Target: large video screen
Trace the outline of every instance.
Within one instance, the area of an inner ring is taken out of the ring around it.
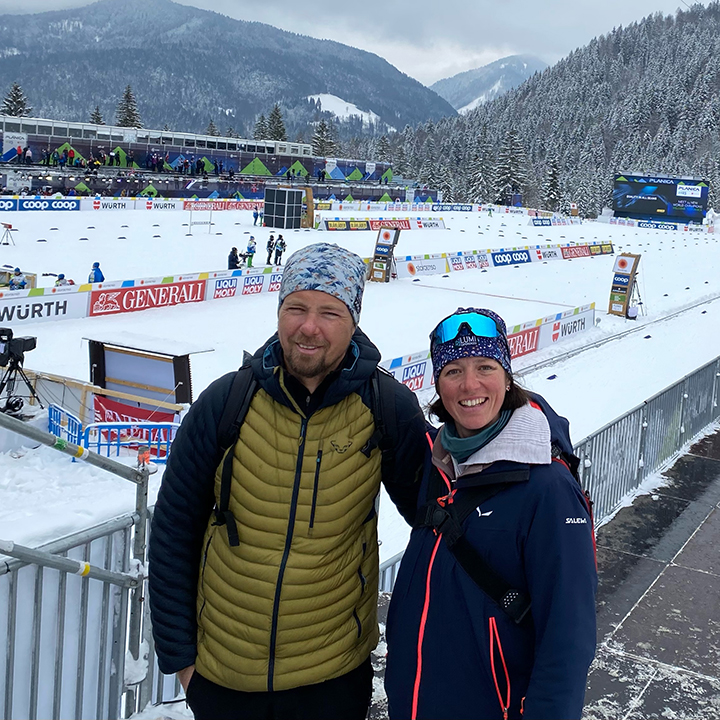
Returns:
[[[636,216],[656,216],[685,221],[691,220],[699,222],[704,218],[707,209],[709,185],[707,181],[675,178],[617,174],[615,178],[613,193],[613,210],[624,215]]]

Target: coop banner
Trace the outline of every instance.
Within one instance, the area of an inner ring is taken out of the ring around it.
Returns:
[[[68,198],[58,199],[42,197],[39,196],[34,198],[20,198],[18,201],[18,210],[23,211],[76,211],[80,209],[80,198]]]
[[[396,264],[397,274],[399,278],[414,278],[420,276],[430,276],[449,272],[449,266],[447,258],[444,254],[436,255],[414,256],[396,259]]]
[[[559,314],[528,322],[508,328],[508,339],[513,359],[523,357],[587,331],[594,327],[595,315],[595,305],[591,304],[569,310]],[[381,362],[383,367],[392,373],[397,380],[414,391],[424,390],[434,387],[429,350],[419,352]]]

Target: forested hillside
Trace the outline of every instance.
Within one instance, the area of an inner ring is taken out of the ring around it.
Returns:
[[[510,92],[466,115],[410,128],[391,138],[390,154],[401,169],[445,190],[445,197],[482,200],[499,199],[512,185],[524,192],[526,205],[551,204],[553,194],[563,203],[577,201],[583,214],[594,215],[609,201],[613,173],[634,171],[701,176],[711,182],[710,205],[716,204],[720,173],[718,163],[720,156],[720,4],[716,2],[706,7],[696,5],[671,17],[658,14],[598,38]]]

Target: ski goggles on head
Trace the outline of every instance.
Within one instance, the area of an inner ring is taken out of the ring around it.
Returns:
[[[465,325],[470,332],[477,337],[493,338],[498,337],[504,337],[504,334],[492,317],[476,312],[468,312],[466,313],[456,313],[442,320],[431,333],[430,338],[432,344],[442,344],[456,339]]]

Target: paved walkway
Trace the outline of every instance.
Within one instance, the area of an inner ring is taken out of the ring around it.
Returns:
[[[720,720],[720,431],[695,445],[665,473],[669,484],[651,495],[640,497],[599,531],[597,540],[600,584],[598,594],[598,650],[588,680],[584,720]],[[384,636],[373,658],[376,675],[374,701],[369,716],[371,720],[387,719],[386,700],[382,685],[385,649]],[[380,596],[380,620],[384,622],[388,596]]]

